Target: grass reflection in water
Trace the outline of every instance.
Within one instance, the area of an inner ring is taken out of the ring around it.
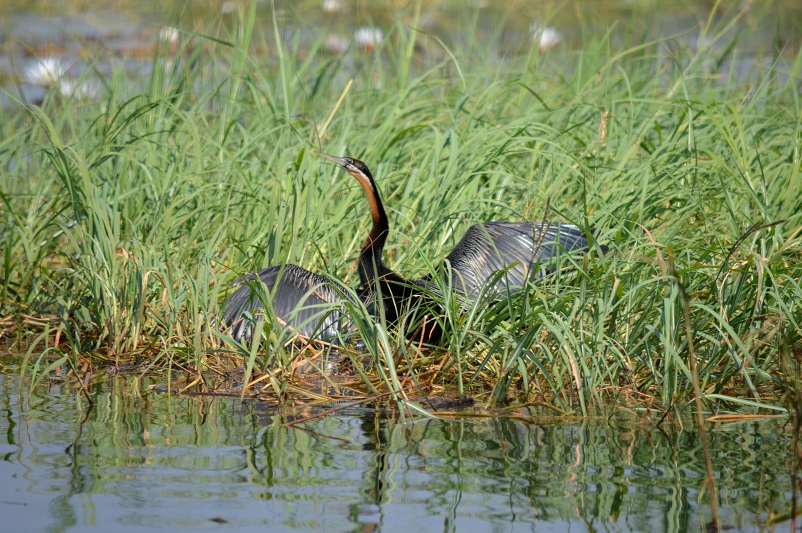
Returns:
[[[698,531],[708,519],[706,506],[699,506],[699,486],[706,473],[697,432],[675,428],[650,429],[635,416],[621,416],[612,421],[591,419],[560,423],[531,411],[532,425],[510,418],[401,421],[364,408],[306,422],[300,427],[284,427],[286,420],[311,413],[224,398],[170,396],[146,391],[146,381],[121,377],[100,385],[94,408],[87,412],[83,401],[72,392],[54,388],[47,394],[36,392],[21,410],[14,376],[0,375],[4,417],[0,423],[2,446],[0,509],[13,521],[12,529],[101,528],[108,532],[137,526],[194,529],[214,521],[242,528],[357,530],[367,528],[445,530],[508,528],[514,530],[612,527],[623,531]],[[721,523],[751,530],[789,507],[787,467],[783,464],[792,437],[781,421],[766,420],[717,426],[708,436],[719,485]]]

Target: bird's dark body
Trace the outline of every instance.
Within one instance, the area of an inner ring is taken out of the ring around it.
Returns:
[[[528,280],[535,280],[553,270],[560,257],[578,251],[587,250],[588,242],[584,231],[572,224],[517,222],[489,222],[471,226],[463,237],[446,258],[451,270],[452,283],[455,290],[470,299],[475,299],[490,278],[498,278],[491,291],[495,293],[517,292]],[[498,271],[505,271],[500,277]]]
[[[246,276],[239,283],[239,288],[227,298],[223,306],[225,323],[230,328],[229,333],[235,340],[240,341],[251,338],[253,323],[243,317],[243,312],[252,314],[269,307],[259,298],[260,293],[271,299],[269,303],[283,327],[290,333],[296,333],[303,336],[324,339],[333,339],[347,328],[348,322],[342,304],[349,293],[347,288],[339,281],[324,275],[317,274],[293,264],[273,266]],[[264,293],[256,289],[257,277],[267,287]]]

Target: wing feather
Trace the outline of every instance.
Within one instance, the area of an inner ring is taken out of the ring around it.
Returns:
[[[455,289],[470,298],[475,298],[485,283],[503,270],[507,270],[496,283],[493,289],[497,292],[517,292],[531,275],[534,280],[552,271],[560,256],[589,248],[585,232],[573,224],[549,223],[533,223],[489,222],[472,226],[445,259],[450,263]]]
[[[230,329],[229,333],[237,341],[251,339],[253,324],[242,315],[247,312],[253,315],[264,311],[271,306],[276,316],[288,332],[294,332],[304,336],[325,339],[335,338],[346,324],[347,315],[342,307],[335,305],[344,301],[343,295],[349,294],[347,288],[339,281],[324,275],[314,273],[296,265],[288,264],[266,268],[254,274],[248,274],[238,283],[239,288],[227,298],[223,306],[225,323]],[[267,291],[261,291],[257,278],[266,286]],[[269,303],[262,300],[269,297]]]

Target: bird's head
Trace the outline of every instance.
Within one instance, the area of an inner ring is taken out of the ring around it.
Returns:
[[[349,157],[338,157],[320,152],[315,151],[314,153],[342,167],[361,183],[366,189],[375,190],[375,183],[372,174],[366,165],[362,161]]]

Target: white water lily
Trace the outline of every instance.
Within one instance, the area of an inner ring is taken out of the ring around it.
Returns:
[[[322,11],[329,13],[341,12],[345,10],[345,4],[343,0],[323,0],[322,5]]]
[[[533,36],[534,42],[537,43],[541,51],[552,49],[562,42],[563,38],[562,34],[555,28],[550,26],[542,27],[535,23],[530,26],[530,32]]]
[[[347,51],[349,47],[349,42],[346,38],[339,35],[333,34],[328,34],[324,41],[324,49],[330,53],[343,53]]]
[[[162,27],[159,31],[158,37],[160,41],[171,43],[175,43],[178,41],[180,34],[180,30],[174,27],[166,26],[168,27]]]
[[[100,96],[103,86],[98,80],[87,79],[80,81],[64,78],[59,81],[59,88],[63,96],[68,97],[74,97],[78,99],[96,99]]]
[[[23,73],[23,81],[31,84],[43,86],[48,86],[56,84],[67,71],[67,66],[59,57],[43,57],[38,59],[32,64],[27,67]]]
[[[381,29],[374,27],[361,27],[354,31],[353,35],[355,44],[359,47],[369,50],[381,45],[383,41],[383,33]]]

